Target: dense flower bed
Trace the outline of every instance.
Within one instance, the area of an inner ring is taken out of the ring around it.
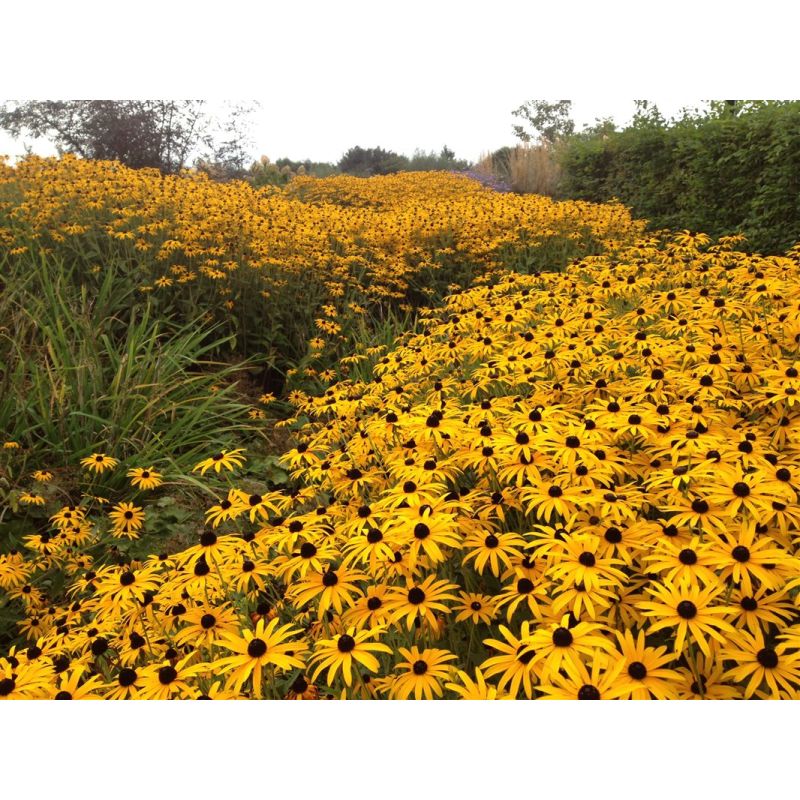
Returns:
[[[20,640],[0,660],[0,695],[5,697],[274,698],[526,697],[531,698],[799,698],[800,690],[799,560],[796,553],[800,520],[800,305],[797,300],[800,249],[781,257],[759,258],[735,251],[735,237],[713,245],[702,235],[679,234],[664,246],[646,240],[615,255],[591,257],[559,274],[509,275],[454,296],[428,314],[424,330],[387,350],[369,348],[350,359],[365,378],[340,381],[319,397],[293,393],[295,446],[282,459],[294,482],[286,489],[255,493],[235,478],[246,452],[214,452],[195,469],[215,495],[193,545],[173,555],[126,556],[127,540],[135,541],[167,477],[144,464],[131,470],[132,494],[111,504],[99,497],[103,475],[117,467],[111,454],[98,453],[84,463],[94,477],[92,496],[71,507],[52,508],[52,528],[26,537],[17,552],[0,556],[0,597],[21,611]],[[22,503],[36,508],[54,476],[39,473]],[[118,563],[94,565],[112,544],[118,547]],[[3,457],[21,457],[10,442]]]
[[[364,179],[340,176],[325,179],[297,178],[284,189],[256,189],[243,182],[217,183],[196,172],[166,177],[151,169],[131,170],[117,163],[64,157],[60,159],[27,158],[14,168],[0,165],[0,245],[17,257],[51,253],[82,264],[88,281],[103,273],[110,261],[123,265],[118,279],[152,295],[162,313],[193,319],[198,308],[226,329],[236,333],[239,352],[272,352],[285,364],[306,355],[311,338],[321,338],[330,352],[340,353],[348,344],[348,332],[360,319],[385,313],[387,307],[404,310],[435,302],[450,290],[463,288],[505,266],[523,270],[546,263],[549,268],[563,266],[571,258],[629,243],[644,229],[622,205],[553,201],[545,197],[499,194],[464,176],[445,173],[409,173]]]

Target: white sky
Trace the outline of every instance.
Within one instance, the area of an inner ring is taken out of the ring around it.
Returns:
[[[6,36],[0,58],[0,97],[19,99],[158,97],[162,98],[257,99],[263,104],[253,127],[253,155],[336,161],[350,145],[378,146],[409,154],[416,148],[439,150],[445,143],[460,157],[474,160],[482,153],[513,142],[511,110],[530,98],[572,98],[578,127],[607,115],[624,124],[633,112],[633,98],[653,98],[667,117],[705,97],[789,98],[797,95],[794,34],[798,15],[789,4],[763,0],[759,3],[675,0],[651,7],[638,2],[572,2],[561,5],[500,0],[478,6],[463,0],[406,0],[403,4],[362,0],[266,2],[260,6],[229,0],[210,17],[186,11],[188,4],[142,0],[135,11],[110,11],[107,2],[77,2],[47,6],[47,24],[37,29],[36,58],[31,58],[29,37]],[[8,32],[24,26],[35,11],[32,2],[4,12]],[[21,153],[22,146],[0,135],[0,152]]]
[[[287,109],[287,113],[276,116],[268,101],[258,97],[260,105],[251,116],[251,154],[254,159],[265,153],[273,160],[284,156],[297,160],[306,159],[336,162],[347,149],[355,145],[366,147],[378,146],[409,155],[417,148],[438,151],[446,144],[460,157],[474,162],[483,153],[517,141],[512,133],[512,123],[520,122],[510,112],[530,97],[517,98],[510,107],[508,98],[501,96],[488,103],[452,110],[424,97],[414,98],[403,108],[379,110],[374,103],[365,110],[354,104],[348,107],[346,115],[333,113],[324,128],[324,136],[319,135],[315,118],[318,106],[313,110],[301,103]],[[578,129],[600,117],[612,116],[619,125],[628,122],[634,110],[634,100],[578,100],[573,101],[572,117]],[[39,155],[55,154],[55,148],[47,140],[27,138],[14,139],[4,131],[0,131],[0,153],[15,158],[24,154],[26,143]],[[681,107],[699,105],[701,101],[668,101],[655,101],[665,117],[677,113]],[[225,104],[216,102],[214,107],[224,114]]]

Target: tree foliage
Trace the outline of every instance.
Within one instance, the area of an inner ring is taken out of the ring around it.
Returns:
[[[71,152],[85,158],[115,160],[131,167],[154,167],[165,173],[176,173],[191,163],[191,159],[202,156],[205,161],[228,169],[243,169],[247,161],[247,117],[252,109],[251,105],[241,104],[231,107],[226,118],[218,122],[208,114],[204,100],[66,100],[47,101],[7,102],[0,107],[0,126],[16,137],[23,135],[51,140],[60,153]]]
[[[512,128],[514,135],[524,142],[530,142],[538,139],[542,143],[553,144],[557,141],[571,135],[575,129],[574,121],[570,117],[572,105],[572,100],[561,100],[554,102],[543,100],[531,100],[512,111],[512,115],[522,120],[524,124],[515,124]]]
[[[456,171],[466,169],[469,165],[467,161],[456,159],[454,151],[445,145],[439,153],[416,150],[410,158],[392,151],[379,148],[364,148],[357,146],[349,149],[341,158],[338,165],[341,172],[357,176],[366,177],[374,175],[382,175],[404,171],[422,171],[441,170]]]
[[[705,110],[684,111],[678,119],[665,121],[655,106],[640,100],[632,125],[624,130],[591,137],[572,136],[561,151],[564,176],[562,191],[571,198],[602,202],[615,197],[631,207],[635,215],[649,220],[653,228],[689,228],[717,236],[743,232],[753,249],[780,254],[795,242],[800,225],[800,101],[712,101]]]
[[[338,165],[341,171],[355,176],[368,177],[374,175],[384,175],[403,170],[406,166],[408,160],[395,152],[378,147],[372,148],[365,148],[356,146],[349,149],[341,158]]]

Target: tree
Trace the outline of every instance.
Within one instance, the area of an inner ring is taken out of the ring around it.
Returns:
[[[191,156],[197,156],[203,147],[205,161],[244,168],[246,157],[241,129],[251,109],[241,104],[233,108],[225,121],[219,123],[207,114],[205,101],[199,100],[68,100],[52,101],[7,102],[0,106],[0,126],[16,138],[22,134],[51,140],[60,152],[71,152],[85,158],[116,160],[130,167],[155,167],[165,173],[175,173],[189,164]]]
[[[566,100],[551,102],[544,100],[531,100],[512,111],[512,115],[521,119],[529,126],[531,130],[526,129],[525,124],[519,125],[513,125],[513,134],[524,142],[529,142],[536,138],[543,143],[552,144],[561,139],[573,134],[575,127],[574,122],[570,116],[572,101]]]
[[[384,175],[408,169],[408,158],[391,151],[386,151],[379,147],[373,148],[364,148],[357,146],[348,150],[341,158],[338,165],[342,172],[356,176],[367,177],[374,175]]]
[[[631,128],[660,128],[666,126],[666,121],[655,103],[647,100],[634,100],[635,110],[631,123]]]

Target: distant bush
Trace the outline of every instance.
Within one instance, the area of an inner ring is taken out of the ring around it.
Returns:
[[[457,159],[454,152],[445,146],[438,154],[434,151],[427,152],[417,149],[409,160],[408,170],[412,171],[463,171],[468,169],[470,164],[467,160],[461,159]]]
[[[567,197],[602,202],[615,197],[632,208],[634,215],[648,219],[652,228],[685,228],[704,231],[714,236],[743,233],[753,249],[773,253],[784,252],[797,238],[800,227],[800,101],[714,104],[706,116],[689,116],[668,124],[657,116],[639,117],[634,125],[622,131],[571,137],[562,152],[562,190]]]
[[[454,152],[445,146],[438,154],[434,151],[427,152],[419,149],[410,157],[377,147],[368,149],[357,146],[347,151],[340,160],[338,165],[340,172],[359,177],[369,177],[375,175],[384,175],[407,171],[465,171],[470,165],[468,161],[456,158]]]
[[[408,158],[391,151],[385,150],[379,147],[371,148],[363,148],[358,145],[349,149],[341,158],[338,165],[341,172],[359,177],[369,177],[375,175],[384,175],[408,169]]]

